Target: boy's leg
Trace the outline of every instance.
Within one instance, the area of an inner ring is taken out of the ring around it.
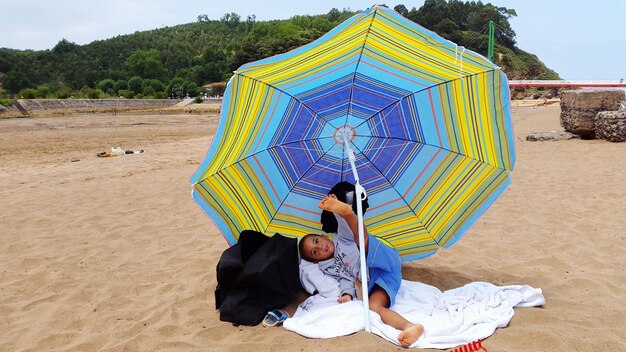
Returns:
[[[370,309],[380,315],[382,320],[384,323],[402,331],[397,338],[401,345],[405,346],[409,346],[419,339],[425,328],[420,324],[415,324],[410,322],[396,312],[387,308],[390,302],[389,298],[385,290],[380,287],[375,285],[370,293],[369,300]]]
[[[334,194],[330,194],[325,197],[317,206],[321,209],[326,210],[336,214],[342,217],[346,222],[350,228],[353,234],[354,239],[357,246],[360,246],[358,235],[358,217],[353,211],[351,206],[338,200]],[[363,223],[365,247],[364,246],[366,253],[368,249],[368,233],[364,223]]]

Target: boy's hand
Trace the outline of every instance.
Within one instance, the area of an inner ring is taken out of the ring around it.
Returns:
[[[351,295],[346,293],[347,294],[344,294],[337,300],[340,304],[352,301],[352,297]]]

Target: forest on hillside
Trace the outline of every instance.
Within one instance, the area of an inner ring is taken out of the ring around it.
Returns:
[[[331,9],[327,14],[295,16],[287,20],[259,21],[253,15],[243,19],[237,13],[228,13],[218,20],[210,20],[206,14],[198,14],[196,22],[135,33],[97,41],[84,45],[79,45],[62,38],[52,49],[37,51],[0,48],[0,98],[66,98],[73,97],[96,98],[118,97],[135,98],[155,98],[195,96],[204,91],[200,87],[211,83],[227,81],[234,70],[245,63],[282,53],[306,44],[318,38],[345,20],[357,13],[348,9]],[[558,75],[543,64],[535,55],[525,52],[516,46],[515,33],[508,20],[516,15],[515,10],[475,1],[445,0],[426,0],[421,7],[409,9],[401,4],[393,9],[411,20],[466,48],[487,55],[488,22],[494,21],[496,30],[495,63],[503,68],[510,79],[558,79]],[[212,86],[218,95],[225,85],[218,83]]]

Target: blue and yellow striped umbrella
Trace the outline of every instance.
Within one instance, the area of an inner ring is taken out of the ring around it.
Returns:
[[[191,179],[194,199],[212,219],[230,244],[236,243],[241,230],[252,229],[270,236],[276,233],[295,236],[321,232],[319,201],[339,180],[355,183],[340,135],[347,135],[355,152],[360,182],[367,192],[370,206],[364,220],[369,232],[385,239],[397,248],[404,261],[420,259],[455,243],[508,186],[514,163],[513,140],[507,79],[500,69],[481,55],[464,49],[384,7],[375,6],[352,17],[314,42],[290,52],[244,65],[237,70],[227,85],[219,125],[213,142],[201,166]]]

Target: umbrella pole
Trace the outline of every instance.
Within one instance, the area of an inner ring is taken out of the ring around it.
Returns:
[[[355,159],[354,151],[350,148],[347,136],[344,133],[344,144],[352,170],[355,181],[355,198],[357,202],[358,229],[359,243],[361,244],[365,243],[364,234],[362,199],[364,199],[366,194],[364,189],[360,184],[357,170],[355,164]],[[364,309],[364,317],[365,329],[367,332],[371,332],[370,318],[369,313],[369,299],[368,286],[367,271],[365,247],[361,245],[359,246],[361,267],[360,268],[361,273],[362,293]]]

